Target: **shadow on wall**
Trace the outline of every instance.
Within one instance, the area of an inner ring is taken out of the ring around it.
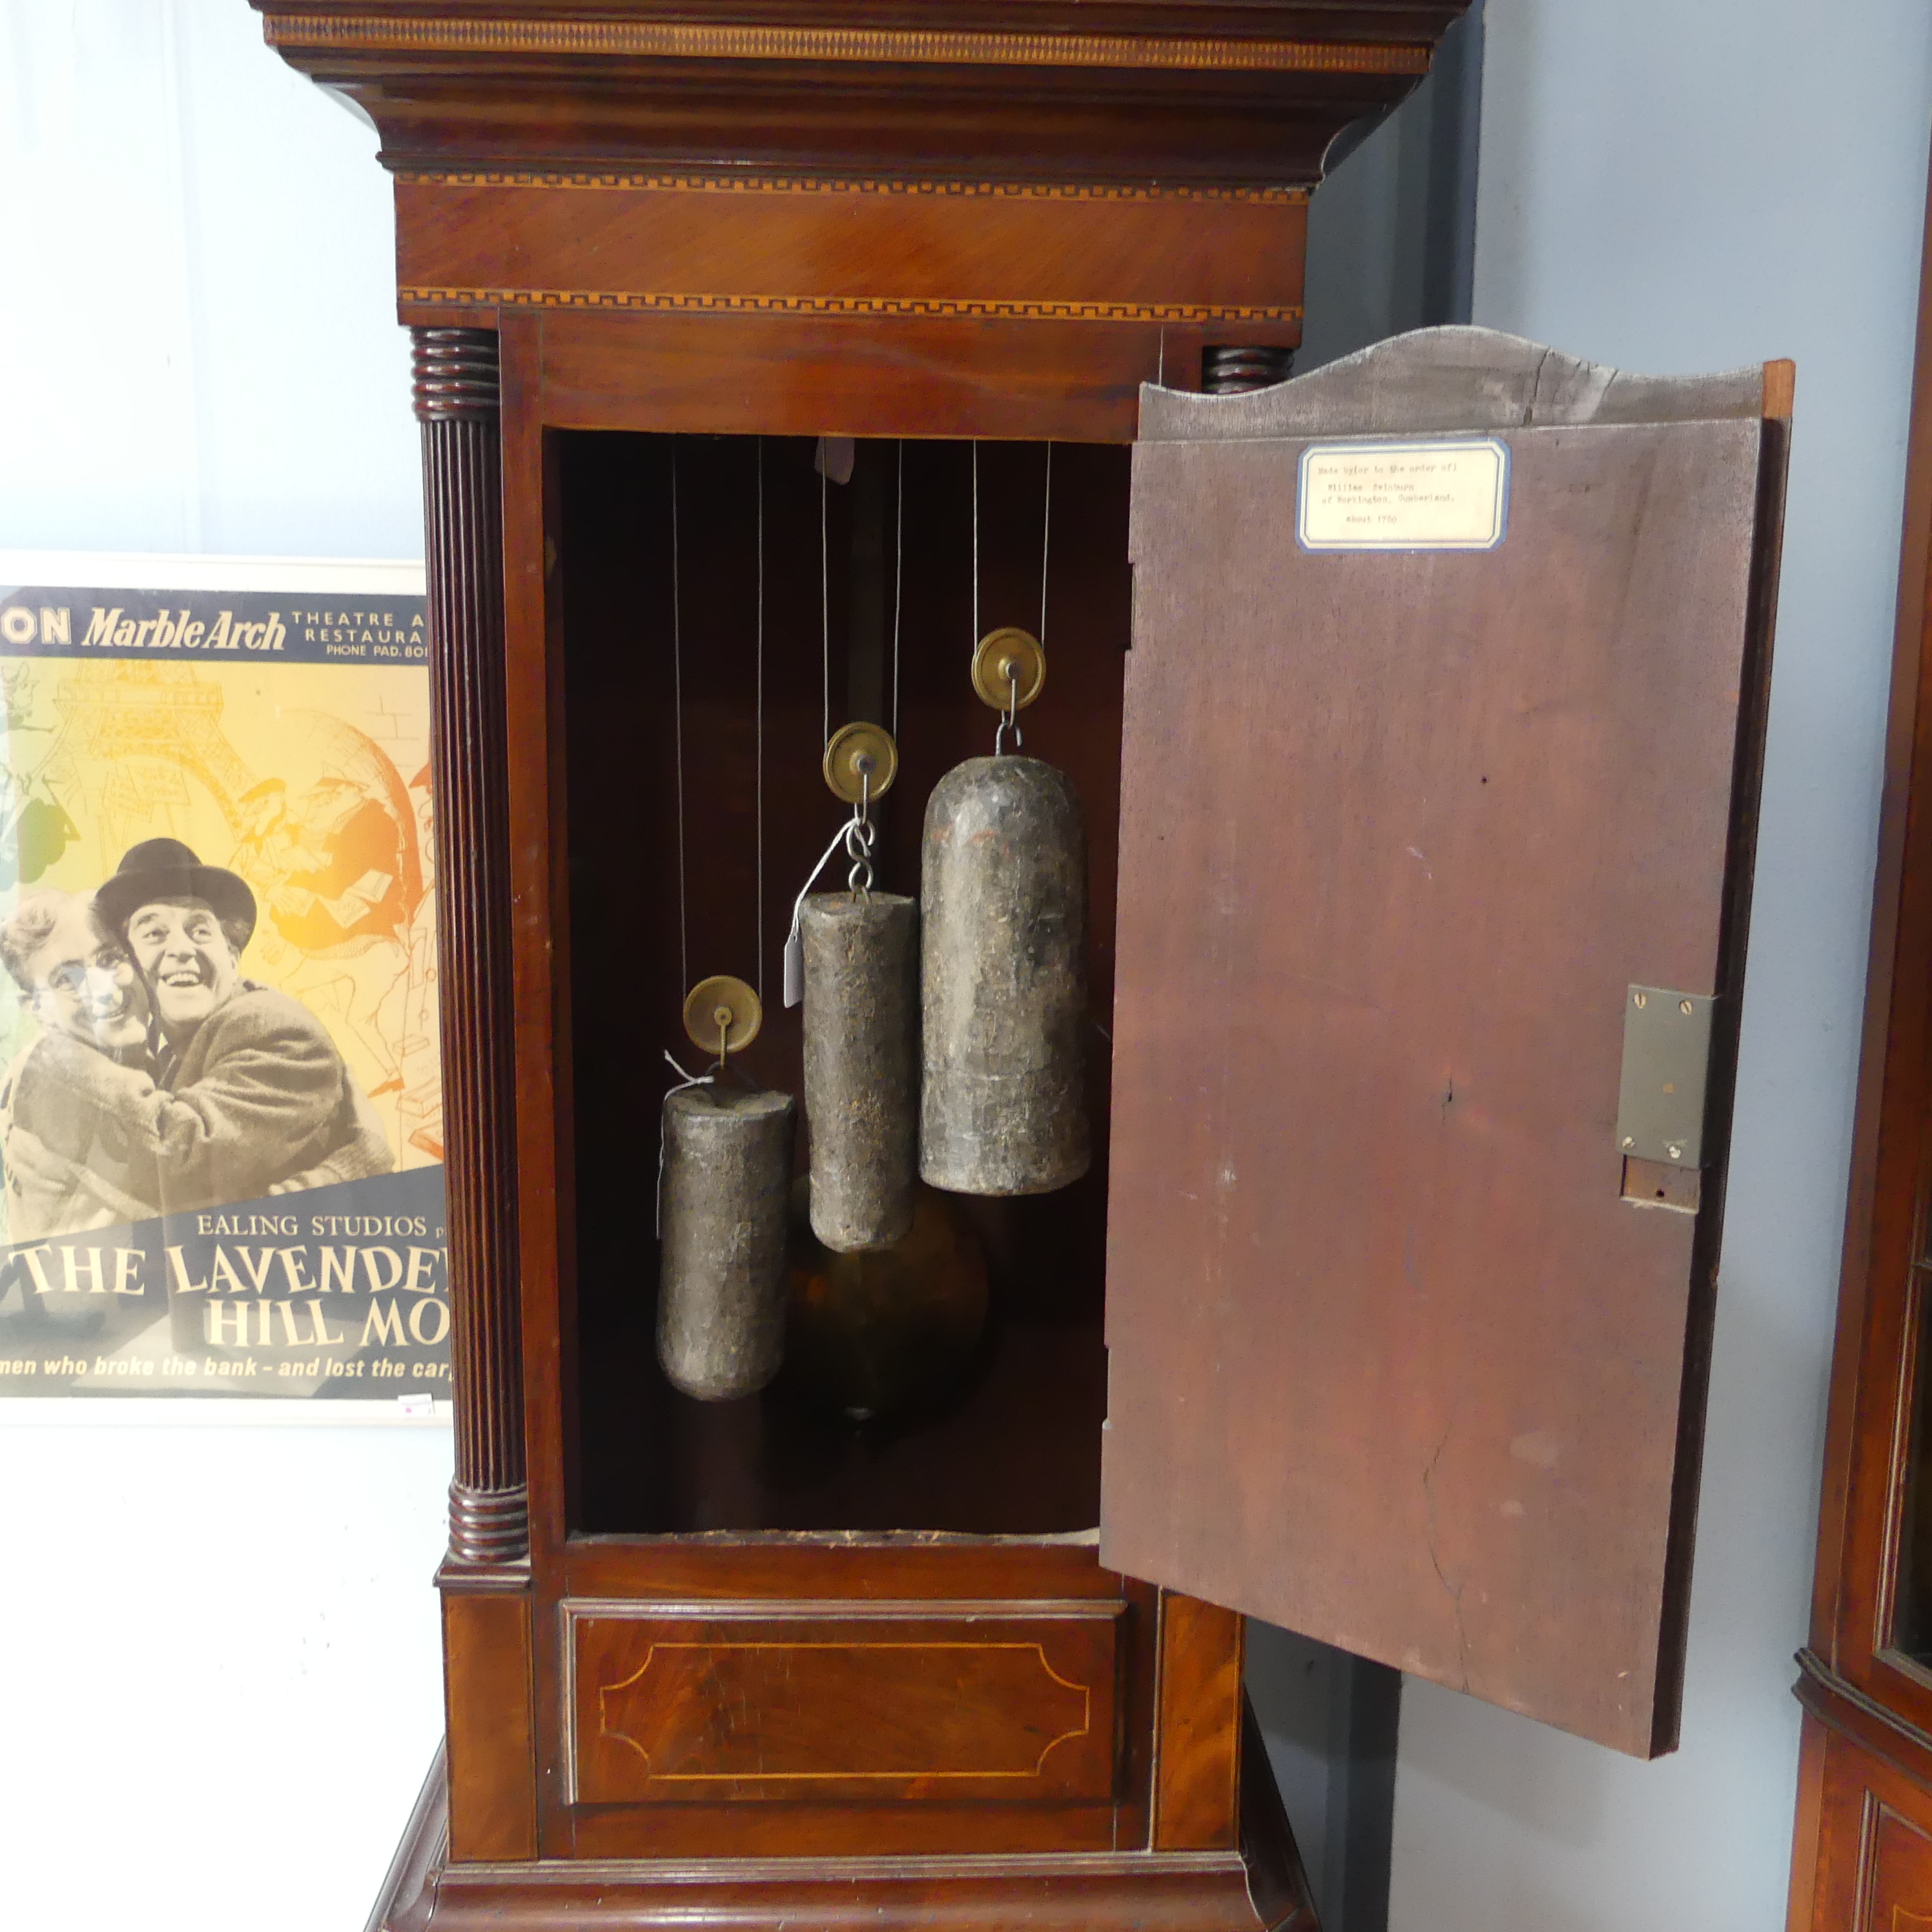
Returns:
[[[1420,328],[1472,320],[1478,154],[1483,46],[1482,0],[1476,0],[1469,14],[1446,34],[1429,76],[1398,108],[1381,118],[1359,122],[1339,136],[1330,151],[1327,176],[1311,202],[1306,262],[1306,331],[1294,368],[1300,374],[1394,334]]]
[[[1249,1622],[1246,1684],[1321,1917],[1323,1932],[1380,1931],[1388,1924],[1392,1826],[1401,1679],[1397,1671],[1252,1619]]]

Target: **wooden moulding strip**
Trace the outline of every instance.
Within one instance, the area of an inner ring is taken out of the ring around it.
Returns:
[[[1423,75],[1431,52],[1426,45],[1075,34],[1021,34],[638,22],[597,19],[544,20],[272,14],[266,22],[266,39],[275,47],[450,53],[537,53],[682,59],[838,62],[1103,69]]]
[[[634,310],[979,320],[1002,320],[1299,326],[1304,314],[1300,304],[1251,305],[985,298],[934,298],[863,296],[808,296],[506,287],[433,287],[404,284],[398,287],[398,301],[406,309],[532,308],[611,310]]]
[[[910,1622],[925,1623],[1116,1622],[1126,1612],[1125,1600],[1109,1597],[1048,1598],[1010,1596],[988,1598],[772,1598],[748,1596],[733,1598],[623,1598],[566,1597],[557,1606],[567,1627],[579,1621],[776,1624],[790,1622],[862,1625]]]
[[[1262,1932],[1238,1856],[1160,1858],[1137,1854],[1012,1854],[941,1858],[914,1855],[877,1860],[794,1857],[671,1864],[670,1861],[548,1861],[531,1866],[450,1865],[436,1876],[434,1911],[437,1932],[493,1932],[512,1925],[537,1932],[594,1928],[602,1932],[688,1932],[688,1928],[789,1925],[824,1932],[1006,1932],[1018,1925],[1050,1932]],[[399,1914],[388,1922],[398,1932],[423,1922]]]
[[[931,198],[1130,202],[1218,202],[1306,203],[1311,190],[1300,186],[1176,184],[1157,185],[859,176],[637,172],[587,169],[437,169],[400,166],[393,170],[395,180],[407,185],[452,188],[536,188],[586,190],[619,190],[741,195],[872,196]]]
[[[1164,1879],[1224,1876],[1244,1881],[1246,1867],[1237,1851],[1155,1852],[1133,1850],[922,1854],[901,1853],[884,1856],[826,1855],[770,1857],[544,1859],[526,1864],[466,1861],[455,1876],[459,1882],[513,1882],[531,1886],[703,1886],[707,1884],[798,1886],[900,1882],[922,1884],[1106,1877]]]

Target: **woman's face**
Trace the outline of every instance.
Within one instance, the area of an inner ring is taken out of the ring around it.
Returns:
[[[164,1028],[172,1039],[193,1030],[226,998],[238,980],[238,964],[214,914],[202,901],[172,899],[152,902],[139,908],[129,920],[127,933],[135,962],[147,984]]]
[[[130,1051],[146,1045],[149,1007],[147,992],[120,940],[105,929],[90,907],[77,902],[65,910],[29,964],[34,1010],[43,1024],[64,1032],[82,1042],[110,1053]]]

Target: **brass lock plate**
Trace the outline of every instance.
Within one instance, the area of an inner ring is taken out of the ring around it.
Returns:
[[[1714,997],[1633,984],[1626,996],[1616,1138],[1617,1148],[1625,1157],[1690,1168],[1700,1167]]]

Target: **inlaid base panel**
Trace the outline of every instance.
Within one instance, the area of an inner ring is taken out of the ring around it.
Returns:
[[[786,1926],[792,1932],[1319,1932],[1292,1837],[1270,1786],[1252,1796],[1240,1852],[1039,1854],[986,1857],[563,1862],[511,1864],[452,1864],[446,1858],[446,1788],[440,1753],[366,1929],[371,1932],[690,1932],[690,1928]]]
[[[1004,1604],[885,1605],[710,1606],[686,1612],[643,1606],[628,1614],[566,1604],[566,1650],[574,1733],[568,1803],[745,1802],[1107,1800],[1114,1784],[1116,1630],[1124,1604],[1096,1600],[1046,1618]]]
[[[1231,1852],[1240,1843],[1241,1762],[1267,1766],[1261,1747],[1243,1742],[1242,1624],[1232,1614],[1102,1571],[1088,1539],[1038,1543],[907,1540],[597,1538],[572,1541],[560,1576],[538,1579],[531,1628],[536,1718],[527,1754],[501,1732],[524,1654],[505,1648],[488,1682],[453,1651],[448,1749],[454,1862],[500,1866],[535,1857],[616,1864],[818,1859]],[[534,1789],[542,1816],[532,1836],[513,1841],[503,1799]]]

